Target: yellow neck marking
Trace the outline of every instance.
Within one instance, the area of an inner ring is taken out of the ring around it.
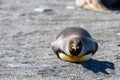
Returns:
[[[81,56],[69,56],[62,53],[59,53],[59,57],[63,60],[71,62],[80,62],[89,60],[92,56],[92,53],[90,54],[85,55]]]

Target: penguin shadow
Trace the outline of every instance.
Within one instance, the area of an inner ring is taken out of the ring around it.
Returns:
[[[94,72],[95,73],[101,72],[102,73],[109,75],[109,74],[106,70],[106,69],[110,69],[115,70],[114,64],[112,62],[104,61],[100,61],[92,59],[89,59],[91,60],[84,62],[78,64],[80,64],[85,68],[88,70],[90,70]]]

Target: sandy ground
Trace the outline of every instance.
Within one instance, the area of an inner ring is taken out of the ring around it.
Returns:
[[[120,47],[116,45],[120,44],[120,14],[112,13],[108,14],[99,12],[87,11],[76,7],[75,4],[74,0],[0,0],[0,80],[120,80]],[[98,42],[99,46],[99,48],[97,52],[90,61],[84,62],[77,64],[63,61],[58,59],[51,49],[50,46],[51,43],[55,38],[60,31],[67,27],[74,27],[76,26],[80,26],[84,28],[90,32],[94,39]],[[51,9],[53,10],[48,10],[44,12],[38,12],[33,10],[36,8],[44,8]]]

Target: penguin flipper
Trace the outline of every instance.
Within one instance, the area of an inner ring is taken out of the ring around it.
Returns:
[[[95,49],[93,51],[93,56],[95,54],[98,49],[98,45],[95,41]]]
[[[60,48],[58,47],[56,42],[54,42],[56,41],[52,42],[51,47],[53,51],[57,56],[57,57],[61,59],[59,56],[59,53],[64,51],[60,50],[62,49],[58,49]]]

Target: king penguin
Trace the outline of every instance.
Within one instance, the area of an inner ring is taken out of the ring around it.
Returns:
[[[67,28],[60,32],[56,38],[55,41],[52,42],[51,47],[54,52],[57,56],[59,58],[65,61],[72,62],[80,62],[89,60],[96,52],[98,48],[98,45],[94,40],[89,33],[89,32],[82,28],[78,27],[71,27]]]

